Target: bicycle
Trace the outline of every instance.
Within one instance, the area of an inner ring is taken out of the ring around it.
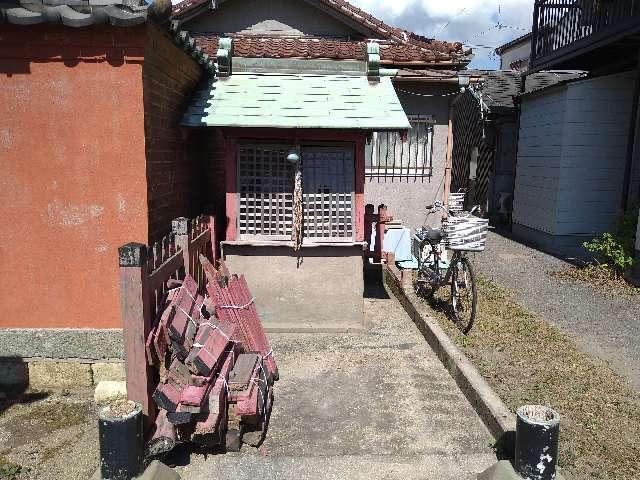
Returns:
[[[451,310],[454,322],[465,335],[471,330],[477,316],[477,288],[474,267],[465,252],[470,251],[484,251],[488,221],[472,214],[481,207],[476,206],[470,212],[452,213],[440,201],[427,206],[427,216],[440,210],[445,211],[448,215],[441,229],[434,229],[427,227],[419,228],[413,237],[418,247],[414,255],[418,260],[418,274],[415,284],[416,292],[431,298],[441,286],[451,283]],[[454,252],[448,265],[443,259],[443,246]]]

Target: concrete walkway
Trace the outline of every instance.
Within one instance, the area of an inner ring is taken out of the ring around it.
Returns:
[[[525,308],[556,325],[573,338],[584,351],[608,361],[618,373],[629,380],[636,390],[640,391],[640,301],[609,293],[581,282],[559,279],[547,273],[567,268],[568,264],[557,258],[511,240],[490,231],[485,252],[472,256],[473,261],[479,272],[496,283],[514,292],[516,300]]]
[[[492,438],[454,382],[397,301],[388,298],[365,300],[365,314],[370,327],[366,334],[323,335],[317,334],[270,334],[282,378],[276,385],[276,398],[268,438],[259,450],[244,446],[241,453],[210,456],[191,454],[190,463],[177,469],[184,480],[209,479],[366,479],[410,479],[459,480],[472,479],[496,460],[491,448]]]

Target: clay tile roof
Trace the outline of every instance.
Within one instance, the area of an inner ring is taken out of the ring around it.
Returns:
[[[291,58],[314,59],[355,60],[366,60],[366,41],[335,40],[306,37],[285,38],[279,37],[259,37],[255,36],[231,35],[234,40],[234,54],[241,57],[256,58]],[[383,62],[394,64],[430,63],[454,61],[460,58],[448,49],[438,45],[429,48],[420,45],[408,44],[397,44],[392,42],[378,41],[380,45],[380,55]],[[215,34],[205,34],[192,33],[197,45],[210,55],[215,56],[217,52],[219,36]]]
[[[70,0],[67,5],[64,0],[1,0],[0,5],[0,25],[4,22],[17,25],[34,25],[43,23],[54,24],[61,24],[72,27],[83,27],[95,24],[102,24],[107,23],[115,26],[128,27],[141,24],[147,21],[149,7],[141,0],[123,0],[119,1],[107,0]]]
[[[401,29],[390,26],[344,0],[318,0],[323,4],[355,21],[375,33],[381,48],[381,58],[383,62],[394,64],[447,62],[462,65],[467,64],[470,51],[464,51],[461,43],[435,40]],[[239,56],[266,58],[305,58],[352,59],[361,60],[365,59],[366,41],[336,40],[307,37],[284,38],[280,37],[265,37],[249,35],[230,35],[234,40],[235,54]],[[178,19],[190,11],[209,2],[211,0],[184,0],[173,7],[173,16]],[[213,34],[198,34],[194,32],[194,36],[199,45],[212,56],[216,54],[218,37]]]

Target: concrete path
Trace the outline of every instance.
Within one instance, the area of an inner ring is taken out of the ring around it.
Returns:
[[[636,390],[640,391],[640,300],[608,293],[584,283],[556,278],[547,273],[565,268],[569,265],[557,258],[511,240],[490,231],[485,252],[472,256],[473,261],[479,272],[496,283],[513,291],[518,302],[528,310],[546,319],[570,335],[584,351],[608,361],[617,372],[628,379]]]
[[[367,479],[410,479],[459,480],[472,479],[496,460],[491,448],[492,438],[454,382],[396,300],[387,298],[365,301],[365,314],[370,327],[366,334],[270,334],[282,378],[276,385],[276,399],[267,440],[259,450],[244,446],[241,453],[211,456],[191,455],[190,464],[177,469],[184,480],[209,479]]]

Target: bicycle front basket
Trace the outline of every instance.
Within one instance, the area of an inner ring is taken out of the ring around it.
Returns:
[[[445,242],[449,249],[453,250],[476,251],[483,251],[485,248],[489,220],[469,215],[464,217],[449,217],[444,223]]]
[[[448,208],[449,212],[456,214],[462,212],[464,207],[465,196],[465,192],[459,192],[455,193],[450,193],[448,201]]]

